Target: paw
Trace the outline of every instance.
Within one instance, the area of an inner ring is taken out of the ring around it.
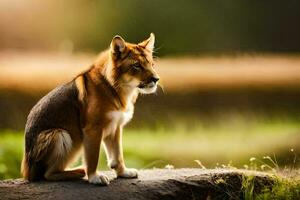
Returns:
[[[109,183],[109,179],[106,175],[102,174],[96,174],[90,177],[89,178],[89,182],[93,184],[100,185],[108,185]]]
[[[84,177],[86,174],[84,169],[75,169],[72,171],[76,173],[80,175],[78,176]]]
[[[125,178],[137,178],[138,176],[138,171],[136,169],[132,168],[125,168],[122,172],[118,173],[118,177]]]

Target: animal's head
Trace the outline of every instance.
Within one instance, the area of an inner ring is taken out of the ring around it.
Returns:
[[[116,87],[129,88],[131,89],[136,88],[142,93],[150,94],[156,91],[159,78],[157,73],[154,68],[153,54],[153,50],[155,41],[155,37],[153,33],[151,33],[149,38],[137,44],[127,43],[123,38],[119,36],[115,36],[112,41],[110,47],[111,68],[110,72],[112,81]]]

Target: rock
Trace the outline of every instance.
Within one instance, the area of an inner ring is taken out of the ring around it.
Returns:
[[[8,180],[0,181],[0,199],[33,199],[37,200],[42,199],[65,200],[88,199],[111,199],[116,200],[120,199],[124,200],[128,199],[132,200],[155,199],[163,200],[170,199],[243,199],[242,185],[244,177],[254,177],[254,191],[258,192],[265,186],[270,186],[274,180],[270,174],[251,171],[230,169],[214,169],[210,170],[206,169],[155,169],[151,170],[143,170],[139,171],[139,179],[115,179],[113,172],[104,172],[110,177],[111,181],[110,186],[96,186],[88,183],[87,180],[62,182],[46,182],[46,181],[30,183],[22,179]]]

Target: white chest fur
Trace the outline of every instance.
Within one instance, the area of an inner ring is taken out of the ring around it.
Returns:
[[[104,133],[105,136],[109,135],[114,133],[118,127],[122,127],[132,119],[133,114],[134,110],[133,111],[133,106],[131,106],[125,111],[111,111],[107,113],[107,116],[109,120],[109,122],[105,128]]]
[[[128,110],[124,112],[120,111],[112,111],[108,113],[109,117],[110,117],[111,123],[114,123],[119,126],[123,126],[130,121],[133,115],[133,110]]]

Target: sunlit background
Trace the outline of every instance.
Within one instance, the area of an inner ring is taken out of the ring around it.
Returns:
[[[300,163],[295,159],[300,149],[300,14],[300,1],[273,1],[233,0],[227,1],[207,0],[150,0],[63,0],[0,0],[0,179],[20,177],[19,171],[23,148],[23,131],[28,113],[34,104],[44,95],[58,85],[70,81],[76,74],[89,67],[99,52],[107,48],[113,36],[118,34],[131,42],[138,42],[148,37],[152,31],[156,36],[156,67],[161,77],[161,87],[155,95],[139,97],[133,120],[124,130],[125,159],[128,166],[140,169],[158,167],[203,167],[211,168],[229,166],[247,168],[250,159],[255,157],[259,165],[265,163],[273,167],[297,167]],[[105,158],[102,151],[100,169],[107,169]],[[273,163],[264,156],[271,156]]]

